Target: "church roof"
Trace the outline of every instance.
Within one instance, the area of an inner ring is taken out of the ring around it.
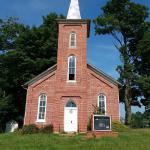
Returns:
[[[78,0],[71,0],[70,5],[68,12],[67,19],[81,19],[80,10]]]
[[[95,72],[97,74],[101,76],[110,82],[116,85],[120,85],[121,87],[121,83],[120,83],[116,80],[107,74],[105,73],[101,70],[90,64],[87,64],[87,67],[91,70]],[[55,64],[55,65],[49,68],[43,72],[32,79],[24,84],[23,86],[24,88],[28,86],[29,85],[31,85],[37,81],[44,77],[50,73],[51,73],[57,69],[57,64]]]
[[[57,69],[57,64],[54,65],[46,70],[40,74],[34,77],[34,78],[27,82],[23,85],[22,85],[24,88],[27,87],[27,86],[32,84],[39,80],[50,73],[51,73]]]

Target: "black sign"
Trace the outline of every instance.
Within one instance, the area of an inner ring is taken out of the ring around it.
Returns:
[[[100,116],[96,115],[94,117],[94,130],[107,130],[105,131],[110,130],[111,130],[110,116],[102,116],[98,115]]]

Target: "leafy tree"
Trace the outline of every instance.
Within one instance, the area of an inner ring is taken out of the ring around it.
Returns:
[[[0,113],[6,112],[8,119],[0,114],[0,120],[4,125],[7,120],[14,119],[22,124],[24,114],[26,90],[23,89],[22,85],[26,82],[31,79],[35,76],[51,66],[56,63],[57,47],[57,43],[58,29],[56,19],[60,18],[64,18],[61,14],[59,17],[56,13],[51,13],[43,18],[43,24],[38,27],[30,27],[22,25],[14,21],[17,25],[19,29],[19,34],[13,34],[12,39],[13,43],[15,43],[10,46],[5,40],[1,44],[3,48],[6,52],[0,55],[0,75],[1,73],[0,80],[0,110],[2,110]],[[0,36],[2,40],[5,35],[9,39],[7,32]],[[11,27],[11,22],[10,24],[6,24]],[[3,105],[5,100],[6,105]],[[9,49],[5,48],[9,46]],[[8,50],[12,48],[14,50]],[[8,104],[10,107],[8,110]],[[5,26],[2,27],[5,28]]]
[[[124,103],[125,103],[125,125],[129,125],[131,121],[131,105],[136,105],[140,106],[138,99],[140,93],[138,87],[137,79],[137,75],[135,72],[135,68],[134,61],[135,57],[134,54],[136,50],[136,46],[139,40],[143,37],[144,32],[148,27],[149,24],[144,20],[148,17],[148,12],[146,7],[142,5],[134,3],[129,0],[109,0],[106,4],[102,9],[103,13],[94,20],[95,26],[95,30],[96,34],[108,34],[112,35],[117,42],[119,44],[115,44],[116,48],[119,50],[122,63],[122,65],[118,66],[117,69],[120,75],[120,79],[119,80],[122,84],[123,85],[120,91],[120,101]]]
[[[136,68],[139,75],[138,80],[139,88],[141,92],[142,99],[142,103],[146,106],[146,109],[150,108],[150,57],[149,59],[150,55],[150,31],[147,31],[144,35],[144,36],[139,42],[137,46],[137,50],[136,55],[137,59],[135,61],[136,66],[137,66]]]
[[[16,47],[16,40],[18,37],[20,33],[24,28],[24,26],[18,22],[18,18],[12,17],[10,17],[6,20],[4,20],[0,19],[0,51],[5,51],[14,50]]]

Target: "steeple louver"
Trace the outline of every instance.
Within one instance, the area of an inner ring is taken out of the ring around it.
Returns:
[[[70,5],[68,12],[67,19],[81,19],[80,10],[78,0],[71,0]]]

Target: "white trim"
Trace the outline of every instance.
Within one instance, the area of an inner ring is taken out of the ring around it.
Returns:
[[[68,67],[67,71],[68,69],[67,76],[67,82],[70,83],[68,82],[72,83],[75,83],[76,81],[76,56],[75,55],[70,55],[68,58]],[[72,57],[73,56],[75,59],[75,80],[69,80],[69,61],[70,57]]]
[[[106,95],[102,93],[101,92],[98,96],[97,105],[99,108],[99,96],[102,95],[104,96],[104,100],[105,108],[105,115],[107,115],[107,108],[106,104],[107,106],[106,99]]]
[[[24,120],[23,125],[27,124],[26,123],[25,121],[26,119],[26,114],[27,104],[27,100],[28,94],[26,97],[25,107]]]
[[[99,132],[104,131],[109,131],[107,132],[112,131],[112,117],[108,115],[93,115],[93,129],[92,127],[93,131],[101,131]],[[94,116],[99,116],[110,117],[110,130],[94,130]]]
[[[37,119],[36,122],[39,123],[45,123],[46,122],[44,118],[44,120],[42,119]]]
[[[68,83],[76,83],[76,80],[67,80]]]
[[[70,34],[69,39],[69,48],[76,48],[77,42],[76,38],[77,40],[76,36],[76,32],[72,31]],[[71,44],[72,41],[71,40],[73,33],[75,36],[75,40],[74,38],[75,45],[73,47]]]
[[[47,95],[44,93],[41,93],[38,98],[38,109],[37,118],[36,122],[43,123],[41,122],[46,122],[46,115],[47,101]],[[44,94],[46,97],[45,106],[45,110],[44,119],[39,119],[39,110],[40,102],[40,98],[42,94]]]

